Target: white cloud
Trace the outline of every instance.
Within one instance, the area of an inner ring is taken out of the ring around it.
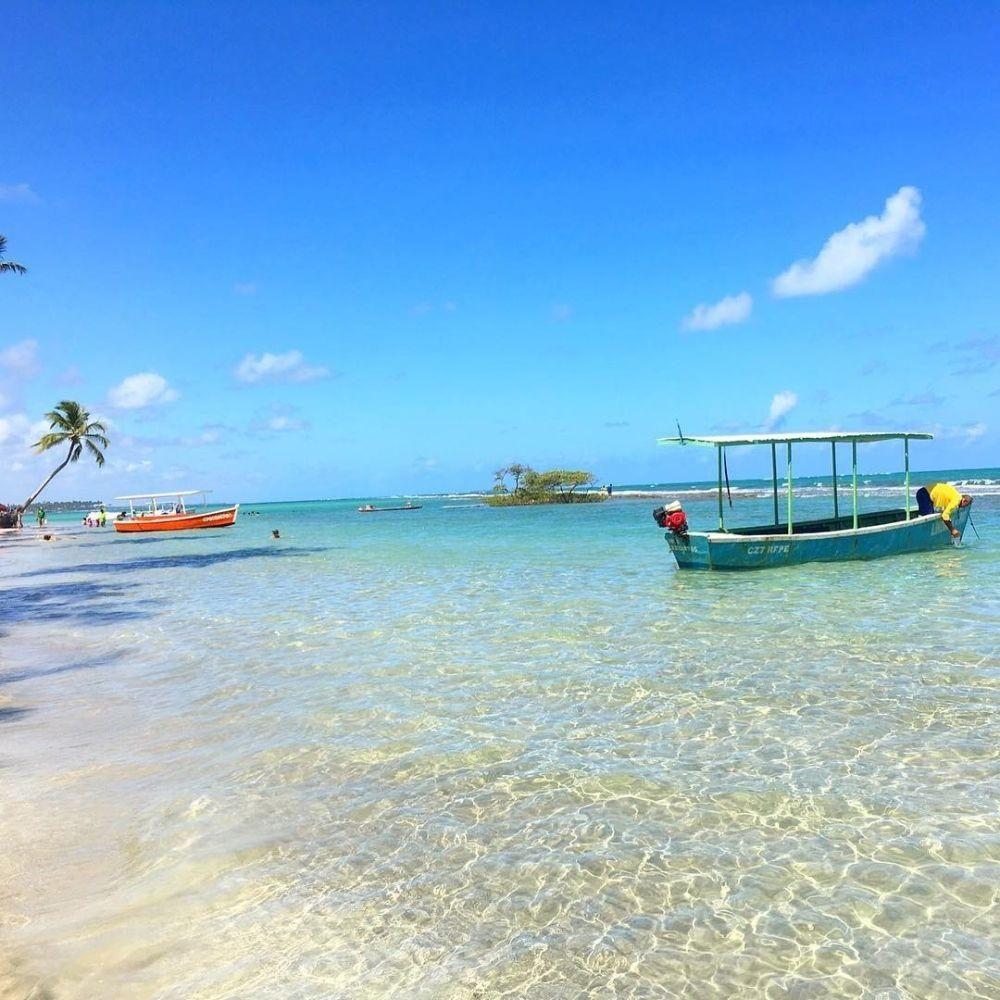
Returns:
[[[0,366],[16,376],[23,378],[29,378],[38,374],[40,370],[37,354],[38,343],[33,339],[27,339],[14,344],[0,352]]]
[[[266,425],[269,430],[277,432],[294,431],[302,429],[304,425],[302,421],[296,418],[284,415],[279,415],[273,417],[268,420]]]
[[[563,303],[557,303],[552,306],[550,312],[551,319],[555,322],[565,322],[572,318],[573,314],[573,309],[569,304]]]
[[[23,183],[11,184],[0,183],[0,202],[19,203],[32,204],[37,203],[41,200],[36,193],[30,189],[29,184],[22,182]]]
[[[798,397],[796,393],[790,390],[782,390],[774,395],[771,402],[768,416],[764,424],[765,431],[774,431],[783,423],[785,418],[798,403]]]
[[[297,350],[291,350],[282,354],[263,353],[259,357],[249,353],[239,364],[235,370],[235,375],[238,380],[248,383],[257,383],[267,381],[300,383],[329,377],[331,373],[327,367],[307,364],[301,352]]]
[[[988,426],[982,421],[969,425],[963,428],[965,438],[969,441],[975,440],[985,435]]]
[[[108,401],[111,406],[121,409],[136,409],[173,402],[180,394],[171,387],[161,375],[153,372],[145,372],[128,376],[118,385],[112,388],[108,394]]]
[[[131,460],[113,459],[108,462],[109,467],[115,470],[130,473],[150,470],[153,465],[152,461],[147,459],[135,461]]]
[[[5,444],[16,439],[25,434],[30,422],[26,416],[22,414],[13,414],[4,417],[0,417],[0,444]]]
[[[257,291],[257,285],[252,282],[236,282],[233,289],[236,294],[247,296],[253,296]]]
[[[698,304],[682,322],[682,330],[712,330],[722,326],[743,322],[748,318],[752,310],[753,298],[748,292],[744,291],[736,295],[727,296],[715,304]]]
[[[970,444],[985,436],[988,431],[988,426],[983,421],[961,425],[950,425],[934,424],[927,429],[934,435],[935,439],[955,441],[964,444]]]
[[[775,296],[782,297],[823,294],[849,287],[859,282],[880,263],[900,253],[915,250],[927,230],[920,216],[921,194],[916,187],[904,186],[886,200],[884,211],[880,216],[870,216],[859,222],[850,224],[830,237],[815,258],[799,260],[772,281],[772,291]]]
[[[37,420],[33,421],[24,413],[15,413],[0,417],[0,445],[28,448],[32,447],[39,438],[50,430],[50,424],[44,420]]]

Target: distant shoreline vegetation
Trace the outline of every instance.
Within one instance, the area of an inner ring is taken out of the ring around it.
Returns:
[[[72,500],[70,501],[33,502],[26,510],[27,513],[33,512],[36,508],[41,508],[49,512],[58,512],[88,510],[94,510],[105,503],[101,500]]]
[[[597,481],[593,473],[582,470],[567,470],[559,469],[540,472],[518,462],[507,467],[499,469],[494,473],[494,485],[492,493],[485,495],[483,499],[488,506],[497,507],[564,503],[586,503],[601,502],[607,499],[608,493],[590,491]]]

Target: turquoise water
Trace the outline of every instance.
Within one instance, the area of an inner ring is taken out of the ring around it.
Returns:
[[[420,512],[359,516],[355,502],[258,505],[231,530],[133,538],[55,520],[56,540],[43,543],[34,529],[0,540],[0,776],[4,791],[0,823],[0,996],[7,997],[745,997],[1000,997],[999,670],[997,652],[1000,489],[973,486],[975,526],[960,549],[861,564],[818,565],[740,575],[678,574],[649,512],[658,501],[621,498],[601,505],[490,510],[456,498],[428,500]],[[749,486],[733,500],[735,522],[767,520],[771,500]],[[716,498],[693,492],[684,501],[695,527],[715,523]],[[898,488],[880,480],[862,492],[864,508],[899,504]],[[826,513],[829,490],[803,490],[796,516]]]

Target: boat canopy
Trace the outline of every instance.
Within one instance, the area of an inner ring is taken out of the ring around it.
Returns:
[[[657,444],[692,444],[713,447],[725,447],[743,445],[774,444],[851,442],[855,443],[913,439],[926,440],[934,439],[932,433],[912,431],[818,431],[816,432],[797,432],[793,433],[695,436],[686,435],[660,438]]]
[[[165,497],[181,497],[206,494],[212,491],[206,490],[188,490],[182,491],[149,492],[132,495],[119,496],[114,498],[116,500],[129,501],[147,499],[157,499]]]
[[[929,432],[911,431],[819,431],[760,434],[692,436],[684,435],[678,424],[678,436],[657,439],[659,444],[690,444],[717,448],[719,533],[725,531],[723,500],[723,481],[729,494],[729,478],[725,450],[731,446],[770,445],[771,453],[774,523],[779,524],[777,454],[777,444],[785,444],[787,469],[786,484],[787,510],[787,534],[793,534],[792,486],[793,482],[792,445],[799,443],[822,443],[831,445],[833,506],[835,519],[839,517],[837,462],[837,443],[851,443],[852,524],[855,531],[858,527],[857,444],[895,440],[903,440],[906,502],[905,520],[911,519],[910,492],[909,443],[911,439],[930,440],[934,437]]]

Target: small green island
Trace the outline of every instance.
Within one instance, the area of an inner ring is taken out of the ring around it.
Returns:
[[[495,471],[493,491],[483,498],[487,505],[497,507],[566,503],[590,503],[605,501],[610,494],[604,490],[592,490],[597,482],[596,476],[589,471],[557,469],[539,472],[526,465],[515,463]]]

